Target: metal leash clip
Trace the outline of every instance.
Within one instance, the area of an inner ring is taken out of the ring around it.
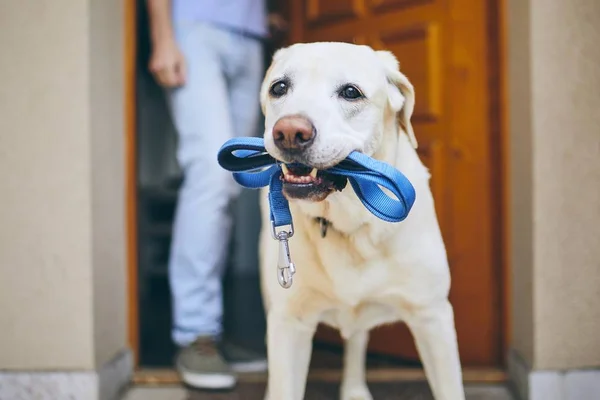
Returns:
[[[278,233],[273,222],[271,222],[272,226],[272,236],[274,239],[279,241],[279,253],[277,266],[278,270],[278,280],[280,285],[284,288],[290,288],[293,283],[293,276],[296,271],[295,266],[291,259],[288,240],[293,236],[294,232],[293,222],[290,226],[290,230],[288,231],[283,230]]]

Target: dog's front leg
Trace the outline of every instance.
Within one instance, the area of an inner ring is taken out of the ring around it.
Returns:
[[[341,400],[373,400],[366,383],[366,353],[369,337],[368,330],[355,333],[345,341],[344,362],[344,368],[341,389]]]
[[[435,399],[440,400],[465,400],[462,378],[462,374],[457,343],[452,305],[446,301],[441,304],[420,310],[411,318],[406,321],[412,333],[424,367],[426,375]]]
[[[284,310],[273,309],[268,312],[267,321],[268,367],[268,386],[266,396],[267,400],[303,400],[308,372],[312,351],[312,340],[316,327],[316,323],[307,325],[286,314]]]

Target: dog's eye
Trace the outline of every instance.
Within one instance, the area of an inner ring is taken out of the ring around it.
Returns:
[[[269,91],[270,95],[274,97],[281,97],[285,95],[287,93],[288,89],[288,85],[286,81],[282,80],[281,80],[272,84]]]
[[[354,100],[359,99],[365,97],[362,93],[356,86],[352,85],[347,85],[343,87],[342,87],[340,91],[339,92],[340,97],[341,97],[347,100]]]

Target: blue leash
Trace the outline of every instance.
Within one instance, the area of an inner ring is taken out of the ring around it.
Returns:
[[[285,287],[291,286],[291,278],[295,269],[289,257],[289,248],[286,241],[293,235],[293,223],[288,201],[283,194],[282,172],[278,161],[267,153],[262,138],[252,137],[229,139],[220,149],[218,155],[218,163],[225,169],[232,172],[236,182],[246,188],[257,189],[269,185],[270,218],[272,225],[274,238],[279,240],[282,246],[280,250],[280,283]],[[359,152],[353,152],[343,161],[326,172],[347,178],[358,198],[371,213],[386,222],[401,222],[406,218],[415,201],[415,191],[409,180],[399,171],[388,164],[374,159]],[[290,225],[291,231],[278,233],[275,229]],[[388,196],[380,187],[388,189],[397,199]]]

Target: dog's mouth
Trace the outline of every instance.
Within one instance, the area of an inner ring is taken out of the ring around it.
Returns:
[[[281,164],[282,170],[283,191],[287,198],[315,201],[322,201],[328,197],[333,192],[343,190],[346,185],[347,181],[345,177],[329,173],[329,172],[301,164]]]

